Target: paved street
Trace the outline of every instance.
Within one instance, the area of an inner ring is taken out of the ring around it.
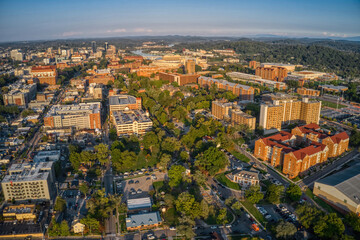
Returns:
[[[333,164],[330,164],[321,170],[318,171],[314,173],[310,176],[298,182],[298,185],[302,188],[306,186],[306,185],[309,187],[313,185],[315,181],[321,178],[335,170],[342,165],[349,161],[353,159],[359,159],[359,153],[356,151],[352,151],[347,155],[333,162]]]

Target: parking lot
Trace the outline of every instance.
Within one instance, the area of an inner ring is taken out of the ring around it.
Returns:
[[[79,195],[80,191],[78,190],[65,190],[62,195],[62,197],[66,200],[67,206],[67,213],[71,219],[79,215],[80,214],[84,215],[86,212],[85,204],[86,206],[85,200]],[[81,210],[80,208],[81,206]]]
[[[152,183],[156,181],[159,181],[164,180],[165,174],[164,172],[160,172],[156,171],[158,172],[153,172],[150,174],[139,177],[126,180],[120,180],[116,182],[117,189],[117,193],[122,193],[124,197],[124,200],[127,200],[129,198],[137,198],[147,196],[149,191],[153,189]]]

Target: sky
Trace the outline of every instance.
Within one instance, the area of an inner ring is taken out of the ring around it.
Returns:
[[[57,39],[98,37],[146,36],[177,35],[208,36],[242,36],[264,34],[270,34],[293,37],[345,37],[360,36],[360,0],[228,0],[215,1],[209,0],[80,0],[0,0],[0,41],[46,40]]]

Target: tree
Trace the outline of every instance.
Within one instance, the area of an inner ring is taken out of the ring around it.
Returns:
[[[202,172],[198,170],[196,170],[193,176],[193,178],[199,186],[203,186],[205,184],[206,180],[206,178],[204,174],[202,174]]]
[[[245,196],[249,202],[253,203],[254,204],[258,203],[259,201],[263,199],[264,196],[262,192],[261,194],[260,187],[261,186],[255,185],[254,185],[249,188],[249,189],[245,191]]]
[[[280,199],[281,195],[284,190],[284,186],[280,185],[272,184],[268,187],[266,194],[266,200],[270,202],[271,203],[276,204],[280,203]]]
[[[69,158],[72,168],[75,170],[79,169],[81,162],[81,155],[79,153],[75,152],[71,152]]]
[[[93,161],[95,161],[96,157],[97,156],[92,153],[93,152],[87,151],[82,151],[80,154],[81,162],[87,164],[91,166]]]
[[[202,154],[197,155],[196,159],[195,164],[199,169],[203,171],[207,171],[213,177],[216,173],[225,168],[228,163],[228,160],[223,152],[214,147],[211,147]]]
[[[180,154],[180,158],[183,162],[187,162],[189,159],[189,154],[185,151],[181,151]]]
[[[356,214],[352,212],[350,212],[350,213],[346,215],[345,220],[345,222],[353,228],[353,230],[360,233],[360,217]]]
[[[172,153],[180,150],[181,145],[179,141],[176,138],[172,137],[167,137],[169,138],[164,138],[166,139],[162,141],[161,146],[162,150],[168,152],[168,153]]]
[[[186,239],[192,239],[195,237],[195,233],[193,229],[195,222],[192,218],[186,215],[182,215],[180,219],[179,217],[179,226],[177,227],[177,231],[179,235],[184,237]]]
[[[177,211],[187,216],[191,216],[193,220],[201,215],[200,203],[196,202],[195,197],[187,192],[182,192],[175,201],[175,204]]]
[[[87,194],[89,190],[89,189],[88,185],[86,183],[82,183],[79,187],[80,192],[84,194],[85,195],[85,199]]]
[[[46,135],[45,135],[40,139],[44,142],[47,142],[49,139],[50,138]]]
[[[275,229],[276,233],[276,237],[278,238],[289,239],[293,239],[294,234],[297,232],[295,225],[289,222],[280,221],[278,225],[277,225]]]
[[[204,200],[206,199],[203,199],[200,204],[201,212],[201,216],[203,219],[207,219],[209,215],[209,208],[208,203]]]
[[[302,193],[301,188],[297,185],[293,183],[292,182],[288,188],[287,187],[286,194],[289,199],[291,199],[291,201],[295,202],[300,200]]]
[[[183,179],[183,176],[186,169],[183,166],[179,165],[173,165],[168,172],[169,182],[169,186],[172,187],[176,187],[180,184]]]
[[[109,133],[109,138],[111,141],[115,141],[116,140],[118,136],[117,135],[116,129],[114,128],[110,128]]]
[[[147,133],[146,133],[143,138],[143,141],[142,141],[144,149],[152,150],[151,149],[152,147],[156,145],[158,145],[158,138],[156,134],[152,131]]]
[[[68,222],[65,220],[63,220],[60,225],[60,236],[69,236],[70,234]]]
[[[54,207],[54,210],[58,212],[62,212],[66,210],[66,200],[59,196],[56,199]]]
[[[160,169],[167,170],[168,167],[171,161],[171,155],[167,154],[164,153],[164,155],[163,153],[160,159],[159,166]]]
[[[98,144],[100,145],[95,146],[96,154],[96,156],[99,161],[102,165],[106,164],[109,160],[109,158],[108,158],[110,153],[109,150],[108,145],[106,145],[102,143]]]
[[[227,223],[228,222],[227,219],[227,210],[226,208],[222,208],[222,210],[221,208],[218,214],[217,219],[218,220],[216,220],[218,224],[223,224],[223,225]]]
[[[314,229],[314,233],[318,236],[324,238],[334,238],[342,236],[343,232],[345,231],[345,227],[342,221],[337,215],[336,213],[331,213],[322,217],[315,225],[313,229]]]
[[[91,216],[86,216],[86,218],[81,219],[80,222],[85,225],[85,226],[89,231],[90,234],[92,234],[92,231],[98,231],[100,227],[100,222],[94,218],[89,217]]]
[[[316,222],[322,216],[322,212],[318,209],[315,207],[308,204],[303,204],[305,205],[299,205],[296,209],[296,213],[298,214],[299,218],[299,220],[301,223],[305,228],[309,228],[313,226]]]
[[[116,171],[125,171],[131,169],[135,166],[137,158],[136,154],[127,150],[123,152],[117,149],[114,149],[112,152],[112,162],[114,167]]]

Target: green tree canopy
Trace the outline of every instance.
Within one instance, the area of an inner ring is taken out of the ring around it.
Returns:
[[[301,188],[297,185],[293,183],[291,183],[289,187],[286,190],[286,194],[289,199],[291,199],[291,201],[296,202],[294,201],[299,201],[301,197],[302,193]]]
[[[280,221],[276,227],[275,229],[276,233],[276,237],[278,238],[285,239],[293,239],[294,235],[297,231],[295,225],[289,222]]]
[[[270,202],[271,203],[276,204],[280,203],[280,199],[282,194],[284,190],[284,186],[282,185],[271,184],[268,188],[266,194],[266,200]]]
[[[54,210],[58,212],[62,212],[66,210],[66,200],[59,196],[56,199],[54,207]]]
[[[342,236],[345,230],[345,227],[342,221],[337,215],[336,213],[331,213],[326,215],[319,219],[319,220],[314,227],[314,233],[318,236],[324,238],[334,238]]]
[[[195,164],[200,170],[208,172],[211,176],[213,176],[221,170],[225,168],[228,164],[228,160],[223,152],[214,147],[211,147],[208,149],[202,154],[197,155],[196,159]]]
[[[184,167],[180,165],[172,165],[169,171],[168,172],[169,182],[169,186],[172,187],[177,187],[181,182],[182,181],[185,170],[186,170],[185,167]]]
[[[195,197],[187,192],[182,192],[175,201],[175,204],[177,211],[187,216],[191,216],[192,218],[193,219],[198,218],[201,214],[201,210],[200,205],[195,199]]]
[[[254,185],[249,188],[249,189],[245,191],[245,196],[248,201],[254,204],[258,203],[258,202],[264,198],[264,196],[262,192],[261,194],[260,187],[261,186],[255,185]]]

